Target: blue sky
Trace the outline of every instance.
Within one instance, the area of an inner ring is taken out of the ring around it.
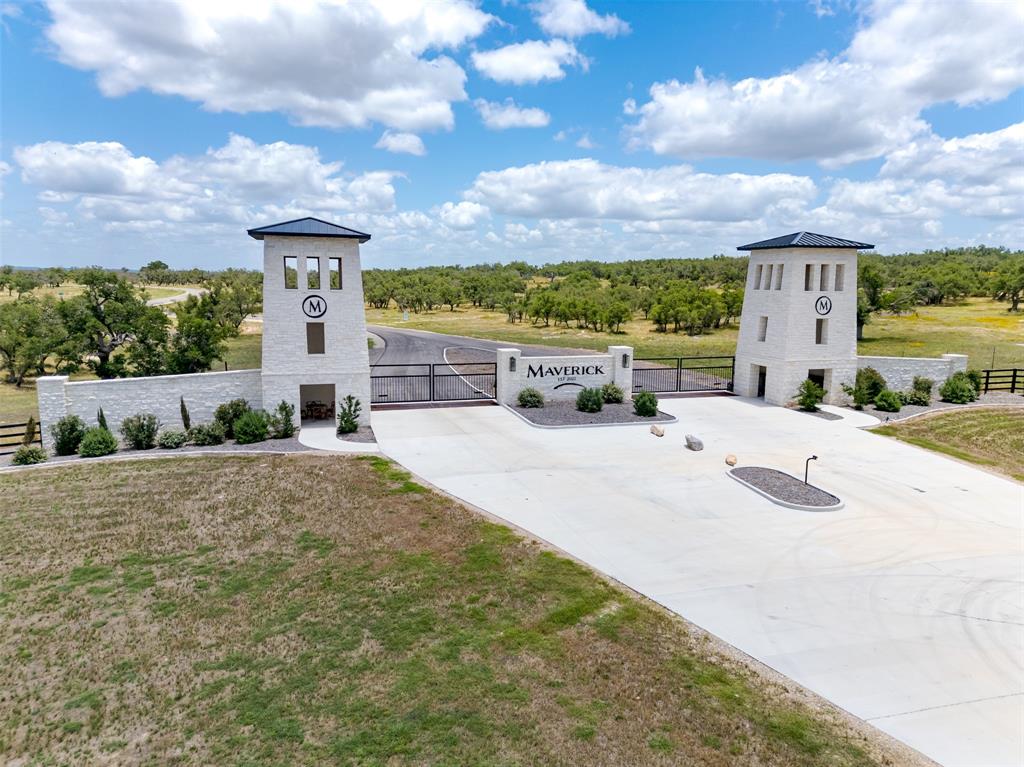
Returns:
[[[712,255],[753,239],[804,229],[875,242],[883,253],[976,243],[1022,247],[1024,206],[1024,15],[1015,3],[787,2],[607,3],[560,0],[494,4],[439,0],[421,6],[394,2],[89,2],[56,0],[2,6],[2,264],[137,266],[155,257],[181,267],[257,266],[259,245],[245,236],[245,228],[310,214],[373,233],[363,258],[378,266]]]

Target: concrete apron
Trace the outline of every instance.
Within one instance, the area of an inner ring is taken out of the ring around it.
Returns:
[[[499,407],[373,413],[373,426],[383,452],[438,487],[525,529],[658,602],[803,685],[945,765],[1018,765],[1022,760],[1024,609],[1022,602],[1022,486],[949,459],[855,428],[862,420],[831,421],[742,398],[663,399],[660,406],[680,419],[658,439],[643,425],[603,429],[535,430]],[[825,515],[780,508],[725,476],[724,455],[734,452],[742,465],[763,465],[801,474],[806,456],[819,455],[811,467],[812,482],[842,497],[847,508]],[[685,432],[702,437],[706,450],[695,453],[683,448]]]

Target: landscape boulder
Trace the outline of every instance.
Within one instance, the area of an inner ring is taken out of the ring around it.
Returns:
[[[665,433],[664,428],[658,425],[652,425],[650,428],[650,433],[658,437],[663,437]]]
[[[703,443],[700,439],[693,435],[687,434],[685,438],[686,447],[693,451],[700,451],[704,449]]]
[[[733,454],[728,454],[725,458],[726,464],[730,466],[735,466],[737,462],[737,457]]]

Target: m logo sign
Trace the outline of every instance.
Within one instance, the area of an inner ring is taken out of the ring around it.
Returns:
[[[322,297],[315,295],[310,295],[303,300],[302,309],[306,316],[312,318],[319,318],[325,314],[327,307],[326,302]]]
[[[832,308],[832,303],[830,298],[826,296],[821,296],[816,300],[815,309],[818,315],[824,316],[829,314]]]

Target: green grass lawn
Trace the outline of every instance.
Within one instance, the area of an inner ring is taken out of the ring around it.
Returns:
[[[48,295],[58,298],[70,298],[83,292],[82,286],[72,283],[68,283],[56,288],[42,286],[32,291],[31,295],[40,296]],[[197,286],[151,286],[144,288],[148,298],[152,299],[159,298],[164,298],[180,294],[184,291],[185,287],[199,287]],[[0,303],[17,300],[18,295],[0,291]]]
[[[81,464],[0,476],[0,660],[5,676],[0,705],[0,761],[40,764],[242,764],[489,765],[699,764],[706,767],[903,764],[869,727],[852,728],[840,716],[790,683],[774,683],[679,620],[563,558],[425,489],[384,458],[301,456],[231,456]]]
[[[893,423],[875,428],[875,432],[960,459],[986,466],[1011,476],[1020,481],[1024,481],[1024,396],[1019,408],[966,409],[952,412],[941,412],[907,421]]]

